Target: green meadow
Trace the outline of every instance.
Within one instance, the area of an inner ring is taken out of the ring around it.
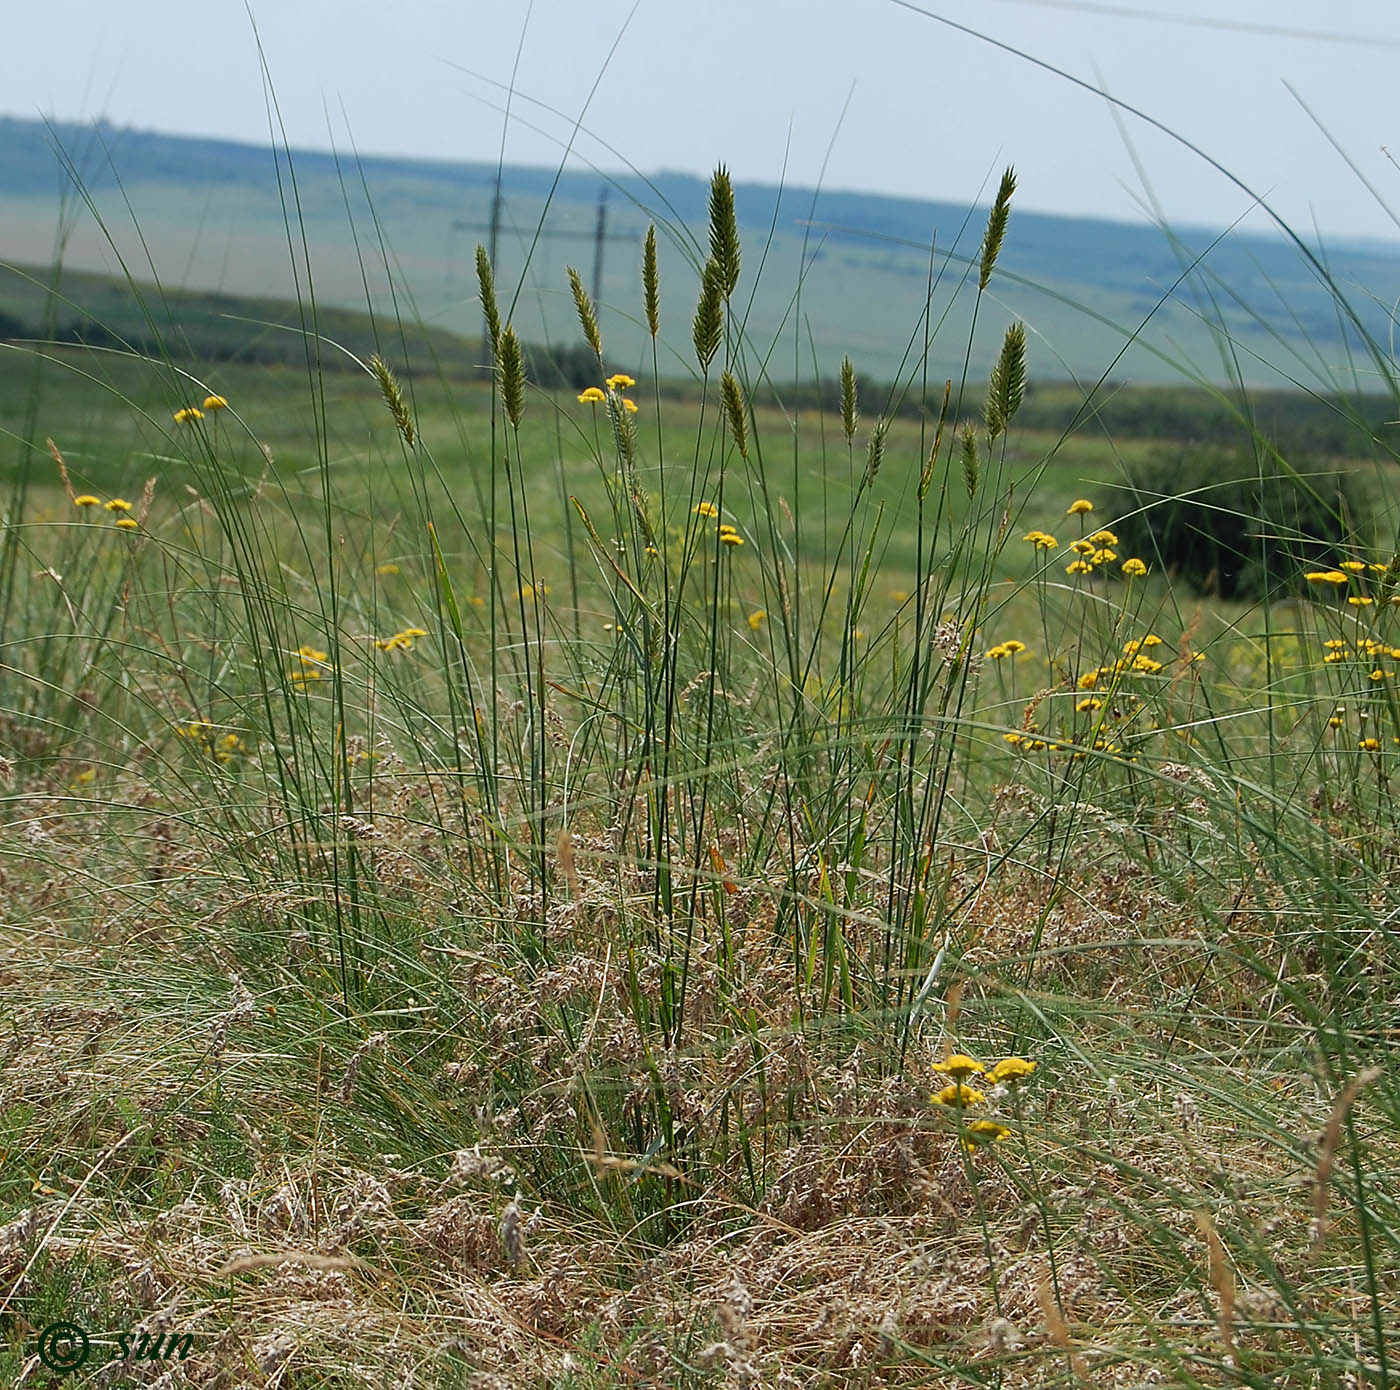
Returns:
[[[757,270],[723,169],[708,186],[702,235],[643,250],[601,317],[581,279],[553,275],[568,334],[515,319],[484,251],[462,257],[480,342],[399,314],[296,300],[160,290],[146,276],[7,268],[0,384],[6,522],[0,541],[0,1369],[8,1383],[252,1387],[981,1385],[1387,1387],[1400,1281],[1393,786],[1400,763],[1400,599],[1390,358],[1362,333],[1352,391],[1329,379],[1302,395],[1069,384],[998,296],[1019,232],[1010,171],[965,254],[966,317],[937,329],[919,288],[885,351],[829,369],[777,370],[768,329],[745,315]],[[1199,550],[1238,524],[1239,553]]]

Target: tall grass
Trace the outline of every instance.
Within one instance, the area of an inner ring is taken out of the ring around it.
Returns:
[[[1119,514],[1153,505],[1108,476],[1068,500],[1044,483],[1071,465],[1075,436],[1016,438],[1029,363],[1023,326],[991,323],[997,255],[1015,231],[1013,175],[1002,178],[970,290],[1003,345],[989,382],[928,380],[950,265],[931,260],[920,357],[883,400],[861,400],[848,363],[837,419],[762,408],[771,352],[744,335],[743,256],[729,177],[718,170],[704,239],[664,220],[648,234],[633,313],[690,329],[696,398],[682,404],[612,360],[582,280],[569,282],[598,385],[577,396],[536,387],[484,252],[477,253],[492,380],[486,397],[396,359],[392,323],[349,399],[328,383],[310,290],[303,302],[309,467],[279,467],[251,374],[203,381],[170,357],[23,348],[43,384],[57,367],[119,397],[143,443],[127,463],[101,435],[70,442],[35,388],[33,431],[54,435],[41,478],[30,438],[3,534],[4,996],[0,1290],[11,1379],[36,1379],[33,1333],[50,1321],[192,1331],[188,1383],[319,1385],[843,1383],[1388,1384],[1397,1258],[1397,1083],[1383,1063],[1395,1023],[1393,775],[1400,753],[1394,514],[1384,510],[1291,609],[1202,608],[1169,581],[1160,556],[1119,550]],[[688,251],[690,281],[659,280],[657,235]],[[1035,1069],[997,1085],[980,1068],[1015,1055]],[[917,428],[894,419],[912,392],[923,406]],[[165,396],[141,417],[140,379]]]

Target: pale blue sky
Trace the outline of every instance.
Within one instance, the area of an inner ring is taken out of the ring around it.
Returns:
[[[267,141],[268,124],[254,22],[289,139],[299,146],[354,142],[364,152],[495,160],[502,138],[501,102],[519,51],[515,114],[504,144],[509,161],[555,164],[575,118],[584,113],[577,155],[610,169],[621,163],[593,135],[645,172],[668,168],[704,173],[722,160],[742,179],[812,184],[830,147],[826,186],[964,201],[987,197],[1004,162],[1016,164],[1024,209],[1141,218],[1148,194],[1133,155],[1172,222],[1226,224],[1249,210],[1248,198],[1208,166],[1130,116],[1119,126],[1105,101],[986,42],[886,0],[539,0],[533,5],[480,0],[272,0],[49,0],[25,8],[24,63],[10,66],[0,101],[6,115],[103,116],[139,128]],[[1201,0],[913,0],[924,8],[1102,85],[1192,139],[1271,201],[1301,231],[1400,238],[1400,230],[1284,84],[1289,83],[1381,197],[1400,208],[1400,175],[1380,147],[1400,148],[1400,108],[1394,74],[1400,59],[1400,7],[1363,0],[1235,0],[1222,8]],[[1345,42],[1250,30],[1249,26],[1329,32]],[[526,98],[559,108],[564,120]]]

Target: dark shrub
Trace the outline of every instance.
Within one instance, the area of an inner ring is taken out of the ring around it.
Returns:
[[[1360,492],[1352,475],[1338,470],[1312,471],[1305,465],[1292,471],[1251,452],[1205,447],[1160,452],[1130,471],[1133,510],[1116,526],[1122,555],[1138,555],[1199,592],[1229,599],[1255,600],[1305,592],[1304,570],[1337,563],[1338,549],[1355,536],[1364,513]]]

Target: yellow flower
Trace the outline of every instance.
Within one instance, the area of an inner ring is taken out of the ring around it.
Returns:
[[[1339,707],[1328,720],[1328,726],[1335,729],[1343,727],[1345,711]]]
[[[1347,576],[1339,570],[1332,570],[1308,572],[1304,575],[1305,581],[1313,583],[1322,583],[1343,584],[1347,583]]]
[[[1013,746],[1018,745],[1023,742],[1023,735],[1019,732],[1012,731],[1003,735],[1004,741]]]
[[[629,388],[636,385],[636,379],[626,373],[616,373],[608,378],[605,383],[608,388],[615,390]]]
[[[692,510],[692,514],[698,515],[704,518],[710,519],[718,516],[718,508],[711,502],[705,501],[696,505]]]
[[[136,520],[129,517],[122,517],[115,522],[116,527],[124,530],[138,529],[139,524]]]
[[[985,1071],[984,1064],[965,1054],[954,1053],[942,1061],[932,1064],[932,1070],[940,1074],[950,1076],[959,1081],[965,1078]]]
[[[1011,655],[1015,655],[1024,652],[1026,648],[1025,644],[1017,639],[1009,639],[1003,645]]]
[[[1354,606],[1369,606],[1374,603],[1374,599],[1368,596],[1350,595],[1347,600],[1348,604]]]
[[[394,563],[385,563],[376,567],[376,574],[381,575],[394,575],[400,573],[400,567]]]
[[[1372,752],[1379,751],[1381,747],[1381,743],[1379,739],[1375,737],[1368,737],[1360,740],[1358,746],[1359,750]]]
[[[111,512],[128,512],[131,507],[131,503],[124,499],[118,498],[114,498],[105,503],[105,509]]]
[[[1104,701],[1098,698],[1087,697],[1077,702],[1075,707],[1078,712],[1090,712],[1102,708]]]
[[[737,529],[733,524],[723,523],[719,525],[718,530],[721,535],[728,534],[737,534]]]
[[[1339,562],[1338,568],[1344,570],[1355,572],[1359,572],[1364,571],[1367,567],[1365,562],[1357,560]]]
[[[307,645],[302,645],[297,650],[297,656],[304,662],[317,663],[329,660],[326,652]]]
[[[1101,529],[1090,536],[1088,539],[1101,546],[1114,546],[1119,544],[1119,539],[1111,530]]]
[[[1088,557],[1094,554],[1096,547],[1090,540],[1081,538],[1071,543],[1070,548],[1074,553],[1083,557]]]
[[[658,549],[653,545],[649,545],[645,547],[645,552],[648,556],[655,557],[659,555]]]
[[[1048,550],[1057,548],[1059,542],[1051,535],[1041,530],[1031,530],[1022,539],[1033,544],[1035,548]]]
[[[1071,503],[1066,512],[1069,516],[1086,514],[1094,510],[1093,503],[1087,499],[1080,498]]]
[[[723,544],[733,547],[743,546],[745,543],[742,537],[734,533],[723,533],[718,537]]]
[[[963,1132],[961,1139],[965,1150],[971,1152],[974,1148],[987,1143],[1001,1141],[1010,1136],[1011,1130],[995,1121],[987,1119],[979,1119],[970,1123]]]
[[[82,494],[73,498],[73,506],[81,508],[85,508],[99,505],[101,499],[90,494]]]
[[[625,409],[630,413],[637,413],[639,408],[635,402],[630,398],[624,397],[622,403]]]
[[[607,398],[605,393],[600,387],[590,386],[577,396],[579,403],[595,404],[605,402]]]
[[[1096,669],[1082,673],[1077,682],[1078,688],[1082,690],[1091,690],[1097,687],[1099,679],[1100,671]]]
[[[999,660],[1011,654],[1004,644],[998,644],[987,650],[985,655],[988,659],[995,660]]]
[[[205,398],[202,404],[204,411],[217,411],[227,408],[228,404],[227,399],[219,395],[215,395],[211,394]]]
[[[1019,1057],[1008,1057],[998,1062],[987,1074],[987,1080],[993,1084],[1013,1084],[1028,1077],[1036,1068],[1037,1062]]]
[[[1107,548],[1102,548],[1094,551],[1089,558],[1093,564],[1098,565],[1105,564],[1117,559],[1117,552]]]
[[[960,1108],[975,1104],[982,1103],[985,1099],[984,1093],[977,1089],[955,1081],[931,1096],[932,1103],[945,1106],[956,1106]]]
[[[1147,573],[1147,566],[1140,558],[1132,557],[1123,562],[1121,569],[1124,575],[1130,577],[1141,577]]]
[[[758,609],[749,614],[747,620],[748,624],[752,630],[757,631],[767,616],[766,610]]]
[[[185,423],[204,418],[204,413],[201,409],[194,407],[185,407],[173,413],[173,420],[177,423]]]
[[[1066,567],[1066,573],[1071,575],[1084,574],[1091,574],[1094,569],[1094,565],[1082,559],[1077,559]]]
[[[1146,647],[1154,647],[1162,644],[1162,639],[1154,633],[1148,633],[1142,640],[1142,645]]]

